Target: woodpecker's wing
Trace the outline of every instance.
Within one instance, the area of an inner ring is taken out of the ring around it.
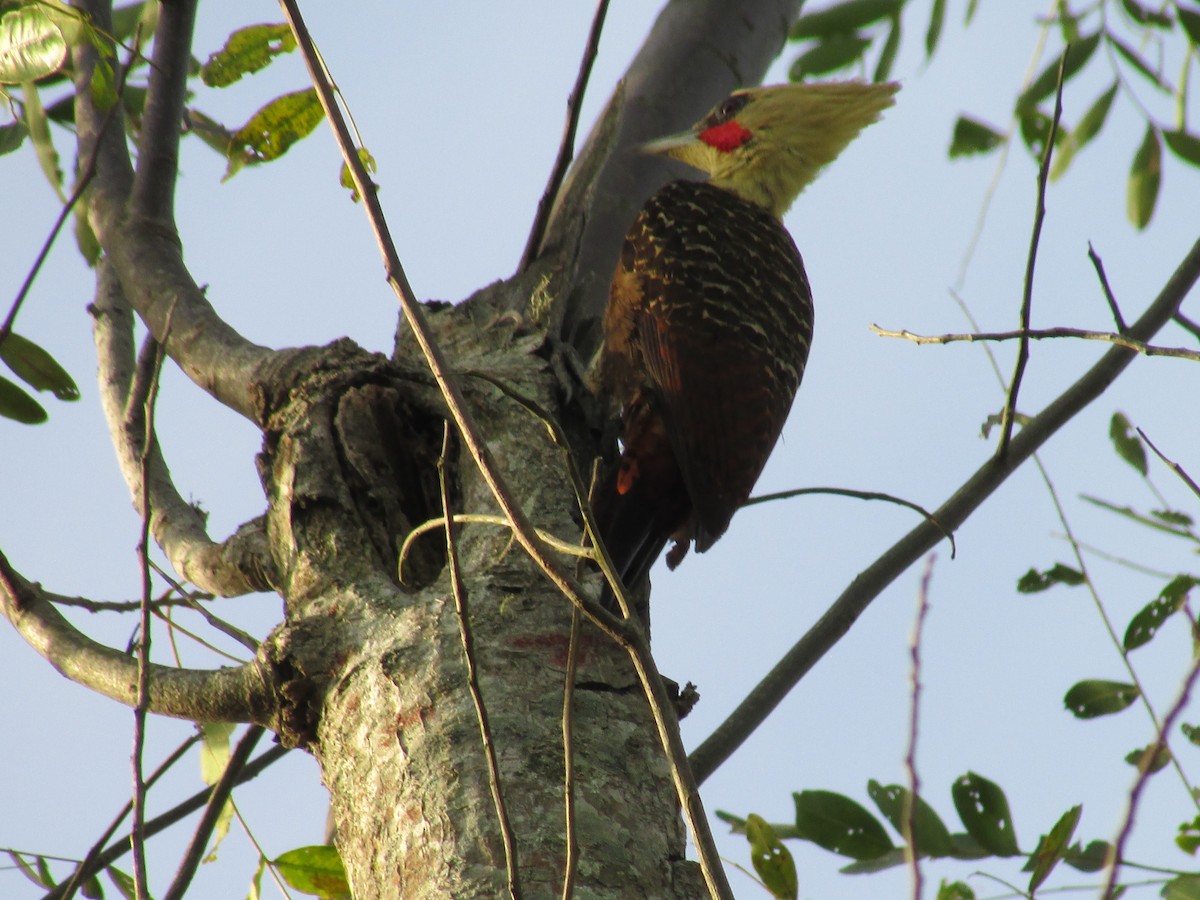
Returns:
[[[674,182],[651,198],[627,239],[621,265],[637,275],[641,297],[634,318],[631,339],[650,387],[656,395],[695,514],[696,549],[702,552],[725,531],[735,511],[746,500],[778,438],[800,381],[813,330],[811,295],[800,255],[786,230],[772,214],[720,188],[698,182]]]

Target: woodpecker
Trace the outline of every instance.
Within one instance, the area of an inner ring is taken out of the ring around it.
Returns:
[[[724,534],[736,510],[747,500],[779,436],[801,379],[812,337],[813,301],[801,255],[780,219],[806,185],[891,103],[899,85],[850,82],[762,87],[734,92],[685,134],[655,140],[642,150],[671,157],[708,174],[707,182],[684,180],[669,183],[648,199],[625,238],[611,286],[593,384],[614,418],[619,414],[621,457],[600,479],[592,499],[601,537],[627,589],[636,588],[669,541],[668,566],[675,569],[692,544],[702,553]],[[612,609],[612,597],[606,588],[602,600]]]

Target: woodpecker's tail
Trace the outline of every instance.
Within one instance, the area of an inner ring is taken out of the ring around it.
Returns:
[[[637,591],[668,542],[674,523],[661,520],[661,507],[649,494],[643,482],[623,483],[620,477],[621,465],[617,463],[601,476],[593,496],[593,510],[601,538],[628,594]],[[605,583],[600,596],[602,604],[610,611],[620,613],[612,590]],[[618,487],[626,487],[622,494]]]

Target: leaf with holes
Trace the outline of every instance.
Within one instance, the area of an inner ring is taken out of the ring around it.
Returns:
[[[323,118],[324,114],[314,89],[310,88],[278,97],[261,108],[250,120],[231,136],[228,151],[229,166],[224,176],[225,181],[247,164],[258,164],[275,160],[283,155],[297,142],[311,133]]]
[[[799,836],[833,852],[859,860],[875,859],[894,848],[882,824],[858,803],[838,793],[820,790],[811,790],[793,793],[796,812],[796,828]]]
[[[1082,810],[1081,805],[1077,805],[1063,814],[1050,831],[1039,843],[1031,858],[1032,872],[1029,884],[1029,895],[1033,896],[1038,888],[1062,859],[1078,824]]]
[[[915,796],[915,807],[911,813],[911,819],[914,835],[910,842],[920,854],[935,857],[951,856],[955,850],[948,829],[935,811],[919,796]],[[908,788],[895,784],[884,786],[872,779],[868,784],[868,794],[888,821],[907,841],[910,822],[910,803],[914,805],[914,796]]]
[[[756,814],[750,814],[746,821],[746,836],[750,843],[752,864],[772,896],[781,900],[795,900],[798,894],[798,883],[796,869],[793,858],[769,823]]]
[[[1160,592],[1159,596],[1149,602],[1131,619],[1124,636],[1123,643],[1127,652],[1147,644],[1152,639],[1164,622],[1180,609],[1192,588],[1200,584],[1193,576],[1179,575],[1174,579]]]
[[[68,43],[62,30],[49,14],[38,6],[28,5],[5,13],[0,19],[0,84],[20,84],[33,82],[58,72],[67,60]]]
[[[1026,594],[1042,592],[1057,584],[1062,584],[1068,586],[1077,586],[1084,583],[1086,579],[1082,572],[1078,570],[1061,563],[1057,563],[1051,568],[1041,572],[1032,568],[1018,579],[1017,586],[1017,592]]]
[[[997,784],[973,772],[969,772],[955,781],[952,787],[952,795],[956,809],[969,835],[994,855],[1006,857],[1020,854],[1008,802],[1003,791]]]
[[[1137,687],[1131,684],[1104,680],[1086,680],[1077,683],[1069,689],[1064,698],[1065,707],[1075,716],[1082,719],[1094,718],[1119,712],[1129,707],[1140,696]]]
[[[254,73],[266,67],[279,55],[294,51],[297,45],[289,25],[280,23],[251,25],[234,31],[220,50],[212,54],[202,68],[200,73],[202,81],[210,87],[224,87],[235,83],[245,75]]]

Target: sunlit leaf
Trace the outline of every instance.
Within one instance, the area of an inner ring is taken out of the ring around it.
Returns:
[[[279,873],[288,884],[297,890],[331,900],[350,900],[350,892],[343,864],[335,847],[323,845],[298,848],[287,852],[272,861]]]
[[[882,824],[862,806],[849,798],[834,792],[819,790],[794,792],[797,831],[801,837],[835,853],[861,860],[876,858],[894,848]]]
[[[969,772],[956,780],[952,786],[952,795],[956,809],[968,833],[985,848],[993,854],[1006,857],[1020,854],[1008,803],[1003,790],[995,783],[973,772]]]
[[[931,11],[929,24],[926,32],[925,43],[927,58],[932,57],[938,44],[944,23],[945,13],[945,0],[934,0]]]
[[[948,155],[952,158],[989,152],[1002,144],[1006,138],[1002,133],[979,121],[961,114],[955,122],[952,140]]]
[[[71,401],[79,399],[79,390],[70,376],[52,356],[40,346],[18,334],[11,332],[0,345],[0,358],[25,382],[39,391],[51,391],[58,400]]]
[[[1084,583],[1086,579],[1082,572],[1078,570],[1061,563],[1056,563],[1053,567],[1044,571],[1030,570],[1019,578],[1017,584],[1017,592],[1022,593],[1036,593],[1044,591],[1057,584],[1062,584],[1068,586],[1077,586]]]
[[[907,834],[909,830],[911,816],[914,835],[910,842],[920,854],[935,857],[950,856],[953,852],[953,844],[948,829],[936,812],[919,796],[915,796],[915,808],[910,812],[910,806],[914,797],[907,787],[895,784],[884,786],[872,779],[868,784],[868,794],[894,829],[908,840]]]
[[[11,419],[25,424],[38,424],[47,420],[47,415],[44,409],[20,387],[0,376],[0,417]]]
[[[1064,51],[1042,70],[1019,97],[1016,106],[1018,112],[1030,110],[1043,100],[1055,93],[1059,74],[1060,62],[1064,62],[1062,76],[1064,84],[1086,64],[1098,45],[1101,35],[1097,32],[1069,45]]]
[[[1107,90],[1096,99],[1057,150],[1051,167],[1050,178],[1054,180],[1060,177],[1066,170],[1075,154],[1093,139],[1103,127],[1116,94],[1118,85],[1115,81]]]
[[[258,865],[252,878],[246,900],[261,900],[262,895],[261,886],[261,881],[266,869],[267,861],[264,857],[260,856]]]
[[[61,28],[48,13],[38,6],[26,5],[5,13],[0,19],[0,84],[22,84],[34,82],[58,71],[67,60],[68,43]]]
[[[1077,683],[1069,689],[1064,698],[1064,703],[1067,709],[1078,718],[1084,719],[1098,717],[1119,712],[1130,706],[1140,696],[1137,687],[1131,684],[1102,680],[1086,680]]]
[[[801,15],[790,31],[789,38],[793,40],[802,39],[823,38],[839,32],[852,31],[898,13],[906,0],[844,0],[844,1],[811,13]]]
[[[343,161],[339,175],[339,183],[345,188],[351,192],[351,198],[356,204],[361,198],[353,179],[348,165]],[[369,176],[377,171],[377,164],[372,154],[366,148],[358,147],[357,152],[359,159]]]
[[[220,50],[212,54],[201,70],[201,80],[210,87],[224,87],[236,82],[245,75],[256,72],[266,67],[277,55],[294,51],[296,42],[289,26],[285,24],[256,24],[234,31]]]
[[[6,855],[12,860],[18,870],[30,881],[42,888],[54,888],[54,882],[43,877],[42,872],[46,865],[45,860],[32,854],[23,854],[10,850],[5,850]],[[33,856],[36,862],[41,863],[36,868],[25,859],[26,855]]]
[[[1031,858],[1032,872],[1028,889],[1031,897],[1037,889],[1045,880],[1063,857],[1078,824],[1082,811],[1082,805],[1077,805],[1062,815],[1045,838],[1040,841]]]
[[[746,834],[750,843],[752,864],[772,896],[781,900],[795,900],[798,894],[798,883],[796,869],[793,858],[769,823],[756,814],[750,814],[746,822]]]
[[[1131,167],[1127,191],[1127,213],[1130,220],[1139,231],[1149,224],[1154,212],[1161,182],[1161,144],[1157,128],[1151,123],[1147,128],[1143,141],[1136,152]]]
[[[1120,457],[1145,477],[1148,473],[1148,462],[1146,453],[1140,437],[1126,416],[1122,413],[1116,411],[1111,418],[1109,435],[1116,451]]]
[[[228,179],[245,164],[257,164],[274,160],[286,153],[291,146],[311,133],[323,118],[324,114],[314,89],[310,88],[276,98],[259,110],[250,120],[231,136],[229,148],[229,166],[224,177]]]
[[[901,21],[900,16],[896,14],[891,20],[889,32],[873,75],[873,82],[880,83],[887,81],[889,77],[900,45],[901,31]]]
[[[789,80],[799,83],[809,76],[826,74],[849,66],[861,59],[864,53],[871,43],[871,39],[854,32],[838,32],[823,39],[796,59],[789,70]]]
[[[22,86],[25,114],[25,123],[34,146],[37,158],[44,174],[61,201],[65,203],[66,199],[62,189],[63,178],[58,155],[53,143],[37,86],[31,82],[26,82]]]

